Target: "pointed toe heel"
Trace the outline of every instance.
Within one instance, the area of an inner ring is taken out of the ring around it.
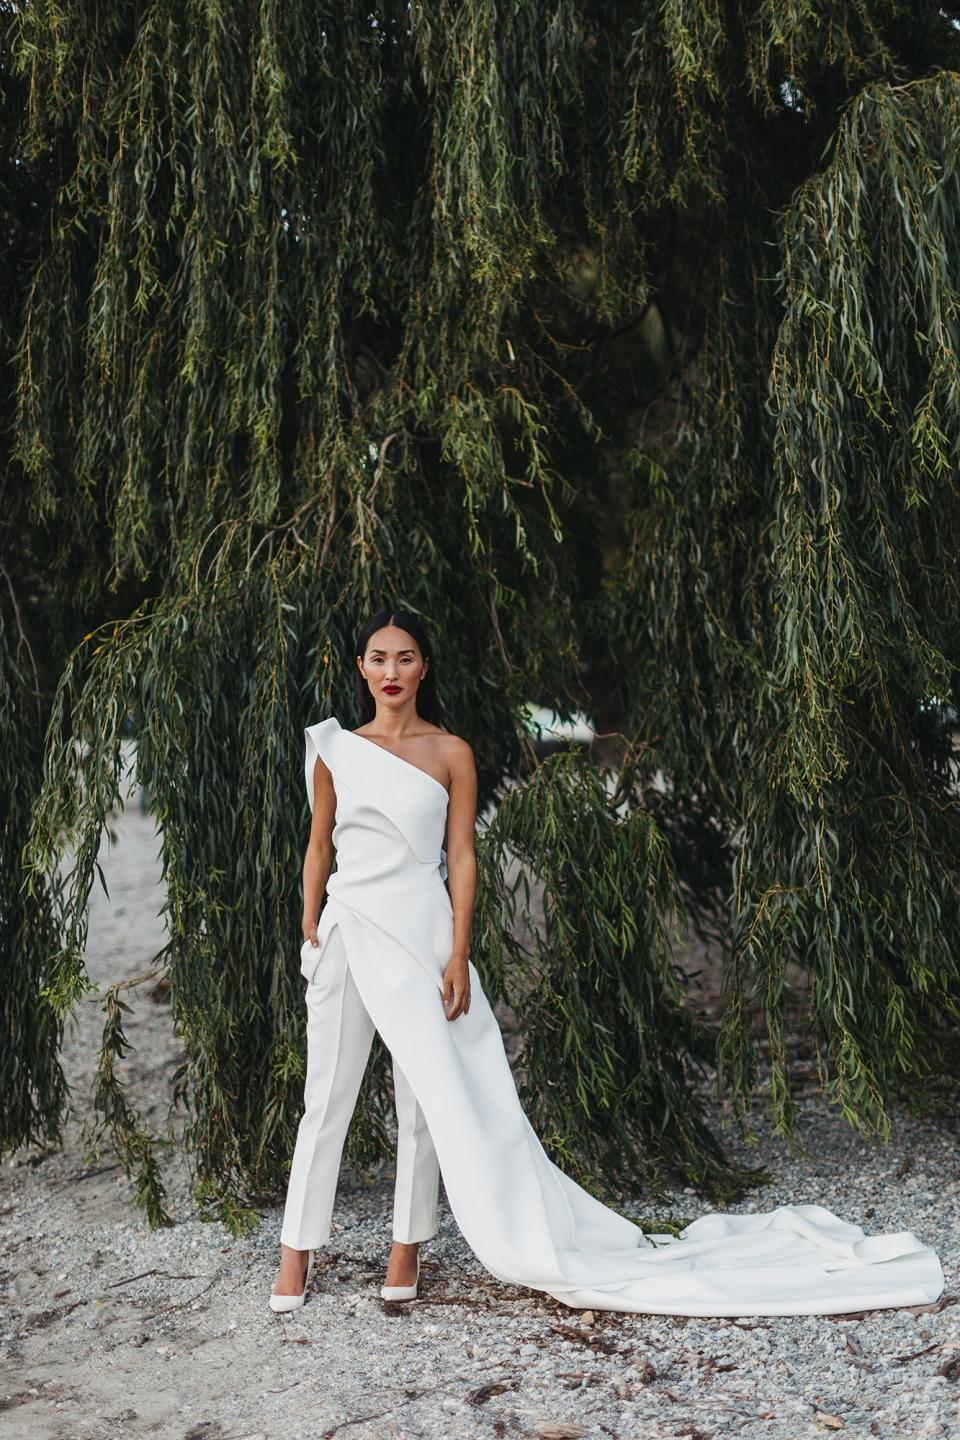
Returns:
[[[272,1289],[269,1299],[269,1306],[274,1313],[287,1313],[302,1308],[305,1303],[306,1295],[315,1255],[314,1250],[309,1250],[308,1255],[308,1261],[303,1290],[300,1294],[290,1294],[278,1295]]]
[[[416,1279],[413,1285],[405,1286],[396,1286],[382,1285],[380,1294],[383,1299],[389,1301],[399,1301],[416,1299],[417,1295],[420,1267],[420,1257],[418,1251]]]

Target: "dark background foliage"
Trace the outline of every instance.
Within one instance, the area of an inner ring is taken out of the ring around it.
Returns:
[[[957,812],[949,738],[921,702],[957,696],[959,32],[949,5],[831,0],[790,8],[768,0],[400,5],[34,2],[5,8],[0,151],[0,338],[6,357],[0,605],[0,763],[7,806],[0,871],[3,1145],[57,1137],[64,1096],[57,1054],[63,1018],[83,988],[86,908],[105,819],[121,792],[121,737],[136,732],[136,766],[161,832],[170,941],[158,957],[188,1056],[179,1088],[201,1199],[239,1225],[247,1205],[281,1190],[302,1094],[299,866],[307,833],[301,729],[332,710],[351,724],[352,635],[369,612],[391,602],[417,611],[433,634],[447,722],[475,747],[485,807],[475,956],[493,997],[524,1007],[523,1097],[554,1156],[596,1189],[678,1174],[719,1198],[750,1182],[707,1128],[692,1081],[706,1073],[745,1125],[758,1078],[758,1020],[777,1125],[792,1132],[789,1026],[806,1030],[826,1089],[855,1126],[883,1135],[886,1102],[906,1085],[929,1099],[958,1024]],[[110,990],[97,1104],[153,1221],[165,1218],[157,1159],[118,1082],[123,1001]],[[608,740],[593,762],[561,755],[536,766],[520,720],[527,700],[591,713]],[[689,1003],[670,939],[682,917],[722,955],[724,1012],[715,1027]],[[385,1154],[389,1072],[378,1048],[348,1141],[358,1165]],[[528,925],[527,882],[543,900],[542,923]]]

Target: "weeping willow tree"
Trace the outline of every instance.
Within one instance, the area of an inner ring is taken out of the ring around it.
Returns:
[[[758,1178],[732,1160],[701,1113],[704,1075],[749,1132],[762,1028],[776,1128],[796,1132],[787,1029],[798,1019],[816,1050],[823,1089],[864,1134],[885,1135],[894,1095],[931,1096],[960,1016],[957,808],[949,738],[929,701],[956,698],[960,617],[958,569],[960,39],[951,6],[891,0],[772,5],[769,0],[398,5],[37,0],[9,6],[3,62],[3,342],[9,359],[0,596],[0,764],[7,805],[1,878],[4,1146],[58,1137],[65,1092],[57,1054],[64,1017],[90,983],[83,965],[87,909],[106,817],[123,792],[121,739],[129,724],[161,839],[169,940],[158,957],[188,1060],[173,1104],[183,1105],[199,1200],[236,1225],[283,1186],[303,1092],[299,871],[307,830],[301,730],[330,711],[352,724],[352,633],[372,607],[413,608],[432,631],[447,725],[473,744],[486,806],[474,955],[489,992],[522,1012],[522,1095],[552,1155],[597,1190],[678,1176],[720,1199]],[[122,1087],[123,999],[109,990],[96,1104],[152,1221],[167,1219],[155,1149]],[[616,745],[610,767],[570,754],[536,763],[520,719],[531,698],[566,712],[585,706]],[[671,940],[681,917],[722,949],[724,1014],[715,1028],[690,1006]],[[389,1074],[381,1048],[368,1072],[347,1147],[360,1167],[388,1154]]]

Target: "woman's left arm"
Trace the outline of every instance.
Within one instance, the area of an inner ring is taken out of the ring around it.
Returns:
[[[458,737],[450,737],[448,744],[450,771],[446,853],[447,883],[452,905],[454,930],[452,952],[444,973],[443,1002],[449,1021],[469,1010],[470,986],[468,963],[470,940],[477,885],[477,866],[475,844],[477,781],[474,757],[470,745]]]

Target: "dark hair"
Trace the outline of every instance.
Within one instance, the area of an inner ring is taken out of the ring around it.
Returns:
[[[441,711],[436,692],[434,666],[430,643],[421,622],[413,615],[402,610],[385,609],[378,612],[365,623],[358,633],[354,653],[362,658],[371,636],[386,625],[394,625],[410,634],[417,643],[422,657],[430,662],[426,675],[422,679],[415,697],[417,715],[431,723],[442,724]],[[357,666],[355,673],[356,701],[362,724],[375,718],[376,706],[366,681]]]

